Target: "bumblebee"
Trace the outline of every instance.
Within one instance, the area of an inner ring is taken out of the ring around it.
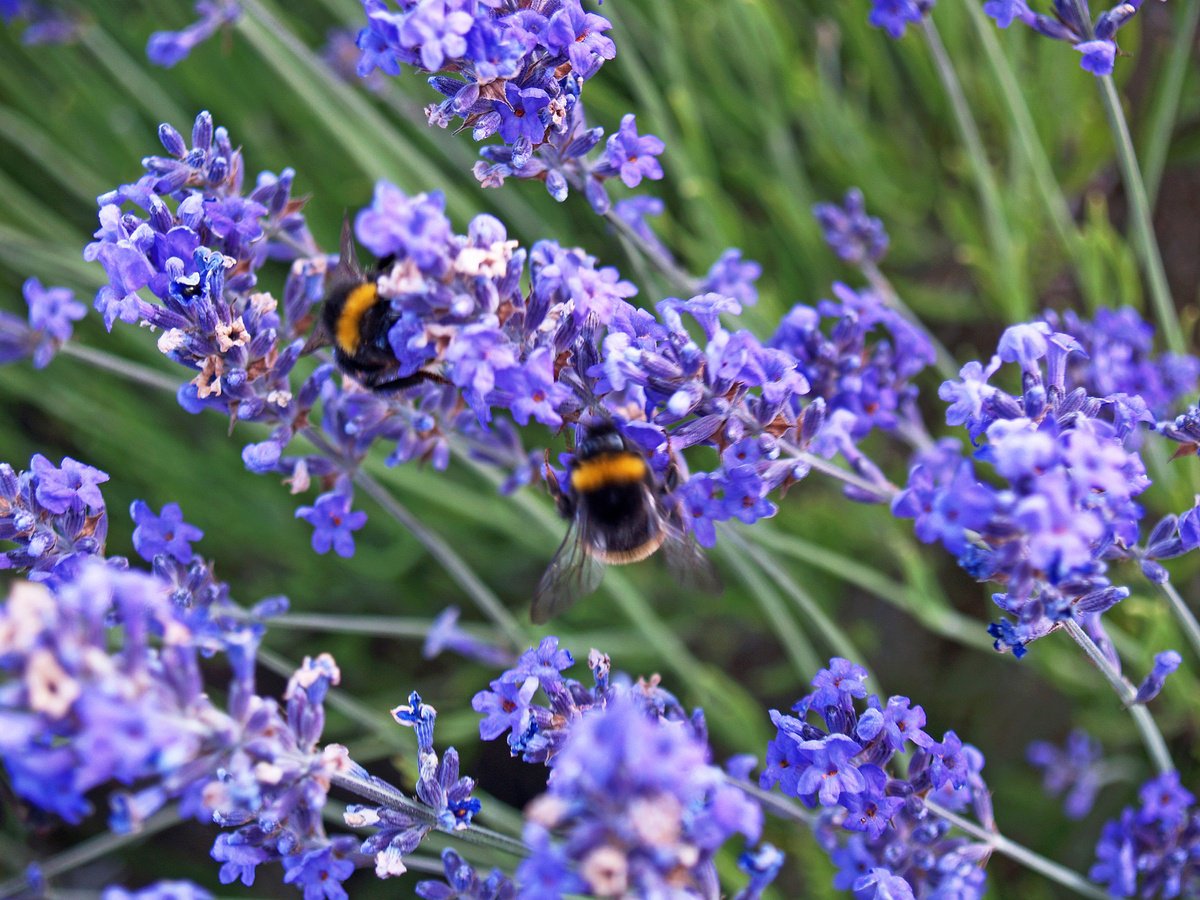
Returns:
[[[587,426],[568,470],[567,490],[563,490],[552,473],[547,479],[561,515],[570,521],[569,528],[539,584],[531,608],[531,620],[539,625],[570,608],[578,599],[598,588],[605,564],[624,564],[642,561],[661,548],[673,573],[683,586],[716,592],[721,587],[718,575],[680,519],[677,506],[669,501],[676,479],[674,468],[660,486],[644,454],[627,441],[611,421]]]
[[[313,333],[302,352],[306,354],[326,346],[332,346],[337,367],[370,390],[383,393],[403,390],[424,382],[448,383],[444,377],[432,371],[422,370],[403,376],[397,375],[399,364],[388,341],[388,332],[398,317],[389,300],[380,296],[378,289],[378,277],[387,271],[395,261],[393,256],[381,258],[372,274],[365,273],[358,264],[350,223],[347,217],[343,222],[338,263],[328,280],[329,288]]]

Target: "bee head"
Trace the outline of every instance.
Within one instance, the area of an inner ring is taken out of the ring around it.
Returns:
[[[626,449],[625,441],[613,423],[609,422],[603,422],[598,424],[587,426],[583,437],[579,444],[577,454],[579,458],[586,459],[607,453],[619,453]]]

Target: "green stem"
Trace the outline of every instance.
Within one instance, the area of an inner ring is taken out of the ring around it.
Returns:
[[[984,216],[985,226],[1001,279],[1000,294],[1010,318],[1023,318],[1026,305],[1017,273],[1017,263],[1015,251],[1007,226],[998,188],[977,126],[952,63],[932,17],[928,16],[923,21],[923,30],[937,71],[951,105],[952,111],[968,156]]]
[[[940,340],[926,327],[922,321],[901,298],[890,281],[882,272],[874,261],[866,259],[861,266],[862,271],[873,289],[880,295],[886,305],[893,309],[924,334],[934,348],[938,370],[944,380],[955,380],[959,378],[960,367],[950,352]]]
[[[1175,616],[1182,628],[1195,654],[1200,657],[1200,624],[1186,603],[1173,584],[1168,581],[1156,585],[1160,591],[1166,598]]]
[[[931,632],[970,647],[992,654],[992,643],[980,623],[944,606],[933,606],[910,586],[893,580],[855,558],[841,554],[795,536],[781,534],[765,523],[759,522],[754,529],[754,540],[768,549],[809,565],[848,584],[854,585],[912,616]]]
[[[964,4],[980,41],[1012,123],[1017,133],[1018,143],[1025,154],[1036,185],[1055,231],[1064,248],[1071,256],[1076,268],[1080,268],[1084,248],[1067,199],[1055,175],[1014,72],[996,37],[994,24],[983,11],[981,3],[971,1]]]
[[[1164,739],[1148,709],[1144,705],[1135,703],[1136,690],[1115,668],[1092,639],[1077,622],[1072,619],[1066,622],[1066,630],[1105,677],[1133,718],[1148,753],[1157,770],[1162,774],[1174,771],[1175,767]]]
[[[370,474],[360,468],[353,475],[354,481],[390,515],[408,529],[449,574],[500,629],[515,649],[520,650],[529,645],[529,637],[526,631],[490,588],[480,579],[456,551],[439,535],[427,527]]]
[[[1102,102],[1113,133],[1118,161],[1126,191],[1135,246],[1141,258],[1157,320],[1169,350],[1178,354],[1187,353],[1187,346],[1167,280],[1160,252],[1154,232],[1150,204],[1140,172],[1128,125],[1112,76],[1102,76],[1100,80]]]
[[[134,844],[178,824],[180,820],[177,809],[173,806],[162,809],[145,821],[138,831],[123,833],[105,832],[82,842],[38,864],[43,878],[48,881],[124,847]],[[0,883],[0,897],[11,897],[24,894],[28,887],[27,879],[23,875]]]
[[[407,617],[356,615],[289,613],[269,619],[270,627],[351,634],[383,635],[400,638],[424,639],[432,628],[433,620]]]
[[[828,650],[847,659],[862,660],[866,657],[856,648],[850,639],[826,614],[812,598],[772,557],[733,528],[728,528],[725,533],[738,549],[739,553],[746,555],[772,579],[791,599],[801,613],[812,623],[826,643]],[[817,670],[818,666],[807,669],[801,676],[806,680],[812,677]]]
[[[1151,207],[1120,98],[1111,75],[1098,77],[1102,104],[1114,139],[1114,146],[1126,193],[1135,248],[1142,262],[1157,320],[1168,348],[1175,353],[1186,354],[1187,346],[1170,291],[1153,227]],[[1092,24],[1085,0],[1073,0],[1076,14],[1087,30],[1086,38],[1094,38]]]
[[[336,773],[330,777],[333,784],[373,803],[411,815],[419,820],[436,826],[436,819],[429,808],[413,800],[390,784],[374,778],[366,779],[352,773]],[[522,842],[486,828],[472,825],[467,828],[450,830],[436,828],[440,832],[463,842],[491,848],[521,858],[528,856],[529,850]]]
[[[179,387],[179,382],[168,375],[147,366],[135,363],[105,351],[68,341],[61,348],[60,352],[120,376],[135,383],[175,394]]]
[[[1193,46],[1200,19],[1200,0],[1191,0],[1184,5],[1174,34],[1171,50],[1165,68],[1165,73],[1156,84],[1148,139],[1145,146],[1143,172],[1147,195],[1152,209],[1155,205],[1186,77],[1193,60]]]
[[[931,812],[991,847],[996,852],[1027,868],[1037,872],[1082,896],[1103,900],[1108,900],[1109,895],[1078,873],[1034,852],[998,833],[989,831],[961,816],[927,799],[924,806]]]
[[[760,802],[763,807],[776,815],[811,827],[815,826],[818,820],[818,815],[800,806],[785,796],[773,791],[766,790],[746,780],[735,778],[726,774],[724,780]]]
[[[758,602],[790,661],[795,674],[801,683],[806,683],[820,667],[820,658],[811,642],[788,612],[779,593],[768,584],[758,567],[747,557],[745,542],[728,523],[720,523],[722,536],[730,546],[723,555],[728,564],[733,567]]]

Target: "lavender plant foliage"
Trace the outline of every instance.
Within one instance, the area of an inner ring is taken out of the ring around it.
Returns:
[[[979,751],[948,730],[940,742],[925,732],[926,714],[906,697],[894,696],[884,701],[866,690],[864,668],[836,657],[812,680],[813,691],[793,705],[796,717],[770,710],[778,734],[767,747],[766,768],[759,780],[762,788],[777,788],[811,808],[822,808],[816,834],[838,870],[833,886],[862,898],[882,896],[982,898],[987,884],[983,868],[991,851],[988,845],[953,835],[947,822],[928,810],[927,800],[956,811],[971,807],[984,827],[994,831],[990,795],[981,775],[984,760]],[[907,754],[907,767],[896,765]],[[809,721],[815,714],[822,724]]]
[[[27,320],[0,310],[0,364],[31,358],[36,369],[46,367],[57,352],[72,336],[74,322],[83,318],[87,308],[74,299],[74,294],[70,289],[62,287],[44,287],[37,278],[31,277],[24,282],[22,292],[28,308]]]
[[[379,0],[362,0],[367,23],[357,38],[362,53],[357,72],[365,77],[377,70],[396,76],[404,64],[431,75],[428,83],[446,99],[425,109],[431,125],[468,127],[478,142],[498,134],[504,144],[484,148],[474,173],[484,187],[500,186],[509,177],[542,180],[555,200],[565,200],[570,187],[582,189],[597,212],[605,213],[610,205],[604,181],[617,176],[631,188],[644,178],[659,179],[663,175],[657,159],[665,147],[653,135],[639,135],[633,114],[625,115],[617,132],[609,136],[600,159],[588,158],[604,137],[603,129],[588,127],[580,100],[584,85],[617,50],[606,33],[612,26],[606,18],[583,10],[579,0],[539,0],[533,3],[504,0],[479,4],[422,0]]]
[[[1178,772],[1169,772],[1147,782],[1139,793],[1139,807],[1126,807],[1118,819],[1106,823],[1096,847],[1096,861],[1089,872],[1090,878],[1106,887],[1113,897],[1186,898],[1200,894],[1200,813],[1193,794],[1181,786]]]
[[[984,12],[996,20],[998,27],[1007,28],[1015,21],[1019,21],[1037,33],[1052,39],[1069,42],[1082,55],[1081,67],[1097,76],[1107,76],[1113,72],[1116,57],[1122,53],[1115,40],[1116,32],[1133,18],[1142,6],[1143,0],[1127,0],[1102,13],[1093,21],[1081,15],[1091,16],[1086,3],[1077,3],[1072,0],[1052,0],[1053,16],[1034,12],[1025,0],[988,0],[984,4]]]
[[[548,791],[528,806],[525,839],[535,852],[517,868],[520,897],[552,897],[571,892],[587,892],[599,896],[652,896],[717,897],[720,893],[711,859],[718,848],[737,834],[756,842],[761,828],[761,809],[711,765],[702,711],[690,714],[654,679],[633,683],[623,676],[612,677],[610,657],[594,649],[590,653],[591,687],[562,675],[575,661],[552,635],[524,653],[516,665],[472,699],[473,707],[485,716],[480,724],[480,738],[491,741],[507,733],[511,753],[531,763],[543,763],[552,770]],[[761,848],[747,856],[744,867],[751,875],[751,885],[739,896],[754,898],[774,878],[782,859]],[[566,837],[556,842],[550,832]]]
[[[1140,521],[1144,512],[1136,498],[1150,485],[1137,446],[1138,430],[1154,421],[1144,397],[1119,391],[1105,396],[1091,396],[1086,385],[1075,383],[1069,359],[1084,352],[1074,335],[1054,331],[1045,321],[1010,327],[1001,337],[997,354],[986,365],[972,361],[961,369],[960,379],[944,382],[938,394],[947,404],[947,424],[964,427],[977,451],[968,459],[957,442],[947,439],[918,455],[906,488],[892,503],[895,515],[914,519],[917,537],[926,542],[941,541],[975,579],[1000,583],[1004,590],[992,598],[1009,617],[989,627],[998,649],[1024,655],[1027,645],[1075,619],[1119,668],[1099,616],[1129,594],[1128,588],[1113,584],[1108,573],[1110,561],[1137,560],[1151,580],[1165,580],[1166,572],[1157,561],[1184,552],[1175,516],[1160,522],[1141,544]],[[1006,363],[1019,369],[1023,391],[1016,396],[988,382]],[[997,485],[976,476],[977,463],[994,473]]]

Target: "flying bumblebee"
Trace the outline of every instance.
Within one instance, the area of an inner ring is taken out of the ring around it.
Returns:
[[[372,274],[365,273],[358,264],[350,222],[348,218],[343,220],[338,264],[328,278],[328,291],[313,332],[302,352],[306,354],[332,344],[337,368],[371,390],[382,393],[400,391],[424,382],[447,383],[445,378],[435,372],[424,370],[402,376],[398,375],[399,363],[388,341],[388,333],[399,317],[389,300],[379,295],[378,278],[395,262],[392,256],[381,258]]]
[[[531,620],[538,625],[563,612],[599,585],[605,564],[626,564],[643,560],[661,548],[674,575],[685,587],[717,592],[721,581],[692,535],[683,524],[668,495],[674,487],[674,472],[668,475],[665,486],[658,483],[644,454],[625,439],[613,423],[604,422],[587,426],[569,468],[567,490],[562,490],[553,474],[547,479],[561,515],[570,520],[569,528],[537,588],[531,608]]]

